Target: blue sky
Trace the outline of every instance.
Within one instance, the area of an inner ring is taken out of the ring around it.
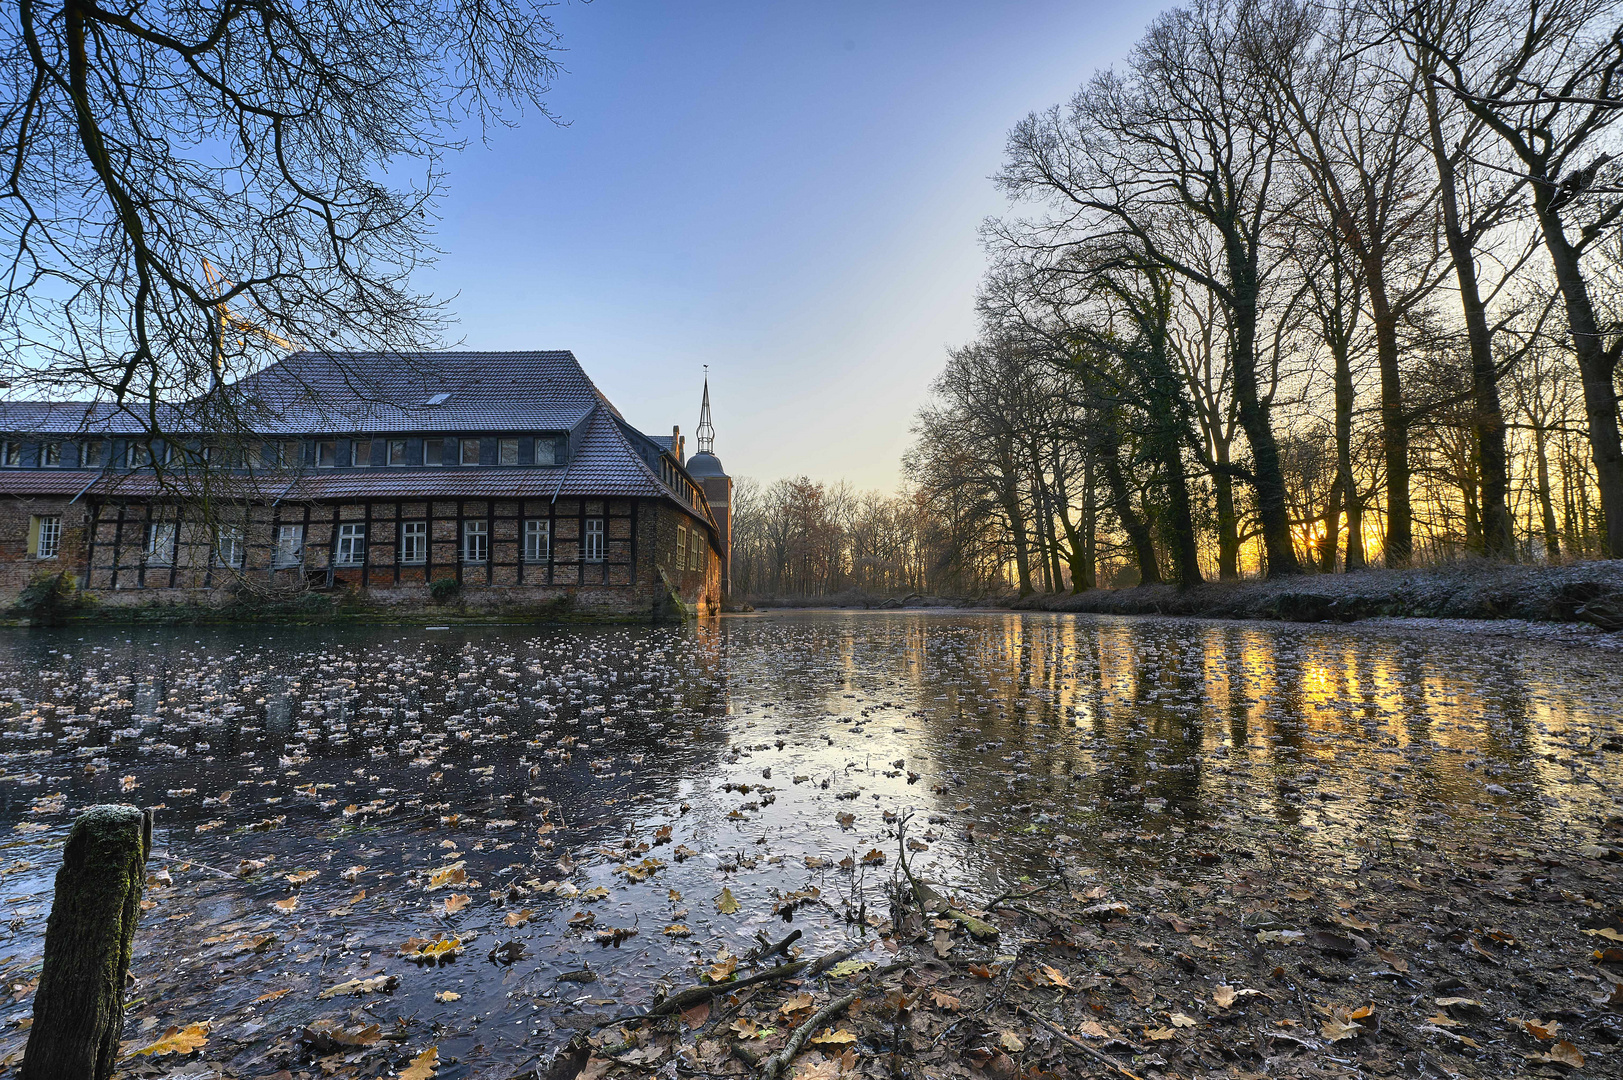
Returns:
[[[974,336],[973,297],[984,264],[976,226],[1004,205],[991,183],[1008,129],[1027,112],[1065,99],[1095,68],[1116,62],[1127,52],[1161,4],[1119,3],[763,3],[576,0],[552,9],[567,50],[550,105],[567,127],[532,115],[454,159],[437,242],[446,254],[418,283],[451,300],[464,344],[487,349],[570,348],[629,420],[652,433],[696,425],[703,365],[710,364],[718,452],[730,473],[768,480],[792,474],[888,490],[897,484],[911,420],[948,348]]]

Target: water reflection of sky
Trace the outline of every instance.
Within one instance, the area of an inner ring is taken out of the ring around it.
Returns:
[[[100,800],[159,804],[159,851],[232,873],[242,860],[274,860],[251,881],[193,868],[151,893],[135,970],[156,981],[181,952],[196,969],[186,988],[135,1021],[149,1028],[211,1016],[250,1053],[269,1032],[340,1010],[315,992],[345,979],[394,971],[403,987],[374,1012],[439,1023],[441,1051],[516,1061],[554,1044],[554,1028],[576,1012],[645,998],[654,979],[691,982],[693,960],[784,927],[773,906],[799,891],[795,920],[817,949],[849,933],[847,901],[876,913],[897,856],[896,819],[911,810],[918,872],[983,898],[1061,858],[1108,875],[1290,837],[1333,863],[1357,868],[1361,843],[1417,844],[1441,833],[1515,845],[1576,843],[1617,806],[1620,754],[1601,748],[1617,735],[1623,672],[1606,653],[1508,639],[1356,628],[993,614],[855,613],[732,618],[698,627],[109,629],[16,633],[0,641],[0,899],[0,978],[24,978],[37,958],[58,844],[75,810]],[[482,936],[454,966],[423,972],[393,957],[401,941],[435,932]],[[608,949],[566,926],[580,912],[638,935]],[[426,872],[460,862],[477,885],[425,890]],[[518,938],[530,954],[508,968],[483,959],[491,945]],[[294,892],[284,874],[316,870],[291,913],[270,907]],[[544,890],[549,882],[609,892],[596,904]],[[243,961],[237,942],[275,932],[276,946]],[[250,1005],[271,982],[299,989],[272,1005]],[[737,916],[718,913],[714,899],[725,885],[742,905]],[[592,965],[597,983],[557,982],[557,974]],[[638,883],[624,869],[650,857],[663,862]],[[463,911],[442,912],[456,888],[471,896]],[[464,995],[456,1006],[432,998],[448,988]]]

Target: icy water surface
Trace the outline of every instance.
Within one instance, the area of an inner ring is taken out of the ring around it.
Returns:
[[[1581,845],[1619,805],[1623,662],[1607,651],[1441,632],[1044,615],[898,612],[774,614],[693,626],[37,631],[0,636],[0,1068],[21,1045],[62,836],[78,809],[109,800],[159,806],[156,852],[134,969],[139,981],[125,1037],[137,1048],[174,1025],[211,1021],[207,1059],[246,1077],[298,1066],[298,1033],[315,1020],[379,1024],[407,1053],[438,1045],[442,1077],[508,1075],[591,1020],[647,1004],[658,984],[688,986],[725,945],[733,954],[799,926],[809,954],[875,934],[906,824],[913,872],[982,902],[1061,861],[1078,874],[1145,875],[1166,864],[1266,857],[1287,834],[1354,872],[1373,843],[1396,852],[1445,831],[1515,848]],[[439,967],[400,957],[405,944],[456,937],[462,953]],[[393,993],[319,996],[342,982],[397,975]]]

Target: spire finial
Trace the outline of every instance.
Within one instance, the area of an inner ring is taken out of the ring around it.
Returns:
[[[703,396],[700,419],[695,432],[698,452],[703,453],[713,453],[715,431],[712,423],[708,387],[708,365],[704,365],[705,374]]]

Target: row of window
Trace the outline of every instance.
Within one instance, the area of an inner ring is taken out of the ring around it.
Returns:
[[[153,522],[146,525],[143,554],[148,565],[172,565],[176,553],[177,527],[174,523]],[[364,523],[340,523],[333,556],[336,566],[359,566],[365,562],[367,527]],[[38,559],[55,558],[60,550],[61,520],[60,516],[35,516],[31,521],[29,551]],[[425,564],[428,559],[428,524],[425,520],[401,522],[398,556],[401,565]],[[460,560],[465,563],[484,563],[490,559],[489,522],[464,521],[460,541]],[[286,524],[278,526],[273,566],[290,567],[304,562],[304,525]],[[522,557],[525,562],[545,562],[552,558],[550,522],[531,520],[523,522]],[[240,528],[223,525],[218,531],[215,553],[218,564],[235,568],[243,566],[244,544]],[[605,519],[586,518],[582,557],[585,562],[602,562],[605,557]]]
[[[700,530],[694,529],[690,533],[686,526],[678,526],[675,556],[676,569],[702,571],[707,567],[708,546]]]
[[[536,437],[532,440],[481,437],[368,440],[315,440],[312,453],[316,468],[391,466],[477,466],[482,464],[555,466],[563,463],[563,439],[552,437]],[[251,447],[240,445],[206,446],[190,451],[174,444],[159,443],[157,453],[162,465],[176,464],[183,453],[193,453],[197,464],[212,464],[227,468],[248,468]],[[60,442],[41,443],[36,461],[40,468],[64,467],[64,446],[76,445],[78,468],[100,468],[109,463],[109,441],[93,439],[71,444]],[[259,444],[258,463],[279,468],[296,468],[305,463],[304,442],[297,439]],[[0,440],[0,467],[22,467],[24,444],[15,440]],[[127,451],[128,467],[139,468],[154,464],[152,445],[130,442]],[[526,453],[521,443],[532,442]]]

